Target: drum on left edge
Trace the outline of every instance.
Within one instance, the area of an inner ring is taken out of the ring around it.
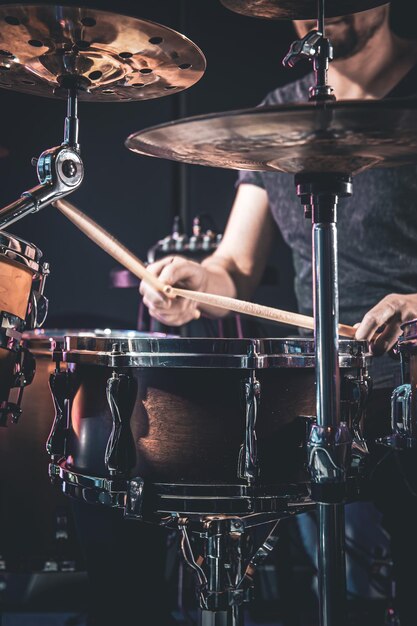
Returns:
[[[21,340],[23,331],[41,326],[45,320],[49,303],[43,294],[46,278],[49,273],[49,265],[41,262],[42,252],[34,245],[7,233],[0,231],[0,426],[6,426],[9,421],[18,421],[21,412],[20,407],[23,388],[32,381],[34,373],[34,363],[29,352],[22,347]],[[16,402],[9,401],[10,391],[14,388],[18,389]]]

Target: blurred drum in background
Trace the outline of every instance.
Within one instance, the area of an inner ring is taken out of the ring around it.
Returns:
[[[23,331],[41,326],[46,318],[48,302],[43,294],[45,279],[49,272],[48,263],[41,264],[42,252],[34,245],[7,233],[0,231],[0,400],[0,426],[6,426],[9,419],[17,421],[21,413],[20,404],[24,387],[32,381],[34,374],[34,362],[27,350],[20,345]],[[17,402],[9,402],[10,389],[19,388]]]
[[[32,383],[27,389],[22,400],[22,409],[24,416],[17,427],[0,431],[0,517],[2,531],[0,535],[0,552],[3,562],[3,570],[14,572],[28,572],[73,570],[76,566],[75,541],[68,501],[52,486],[48,473],[48,457],[45,446],[55,414],[54,407],[49,387],[49,378],[55,367],[52,359],[53,349],[62,343],[65,331],[59,330],[36,330],[23,333],[23,348],[32,354],[36,362],[36,374]]]

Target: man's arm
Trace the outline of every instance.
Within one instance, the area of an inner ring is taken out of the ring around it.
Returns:
[[[256,287],[263,273],[274,235],[275,225],[269,209],[267,194],[262,188],[249,184],[240,184],[223,238],[216,252],[199,264],[180,257],[169,256],[149,266],[149,270],[167,284],[181,286],[189,289],[233,297],[248,298]],[[183,298],[171,299],[157,292],[142,281],[140,288],[144,303],[149,309],[151,315],[164,324],[174,326],[186,323],[195,317],[196,304]],[[199,311],[209,316],[221,317],[226,311],[198,304]]]

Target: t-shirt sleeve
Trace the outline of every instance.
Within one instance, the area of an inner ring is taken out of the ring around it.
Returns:
[[[237,188],[241,184],[250,184],[255,185],[261,188],[266,189],[263,181],[262,172],[258,171],[240,170],[238,176],[235,186]]]

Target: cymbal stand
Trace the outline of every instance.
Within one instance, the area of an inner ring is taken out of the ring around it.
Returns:
[[[64,197],[77,189],[83,180],[84,168],[79,151],[78,134],[78,118],[77,114],[78,102],[77,92],[80,87],[77,76],[69,73],[61,79],[62,88],[67,89],[67,115],[65,122],[63,143],[59,146],[44,151],[36,161],[37,173],[40,184],[23,193],[20,199],[0,209],[0,230],[19,220],[28,214],[37,212],[59,198]]]
[[[337,257],[337,206],[339,197],[349,196],[352,192],[351,176],[332,173],[303,173],[295,177],[296,190],[304,207],[306,217],[312,219],[313,300],[315,325],[316,387],[316,423],[312,426],[307,447],[308,451],[312,498],[317,504],[318,528],[318,570],[320,626],[341,626],[345,620],[346,578],[344,527],[344,506],[347,471],[351,457],[352,439],[346,423],[340,421],[340,382],[338,356],[338,315],[339,311]],[[325,36],[324,12],[324,0],[318,0],[317,30],[310,32],[301,40],[294,42],[283,61],[284,66],[293,67],[300,59],[307,58],[313,62],[316,83],[309,91],[309,101],[317,102],[318,125],[317,132],[326,132],[328,116],[332,114],[326,110],[326,103],[335,99],[332,88],[327,83],[328,64],[333,55],[331,43]]]

